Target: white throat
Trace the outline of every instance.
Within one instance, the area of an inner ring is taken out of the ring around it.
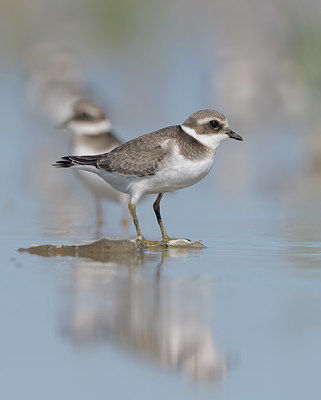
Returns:
[[[68,126],[68,127],[74,134],[81,135],[96,135],[101,133],[110,131],[111,127],[111,122],[108,120],[101,120],[103,121],[95,122],[89,122],[71,121]]]
[[[186,133],[193,137],[201,143],[206,146],[211,148],[215,150],[221,143],[227,139],[228,139],[228,135],[224,133],[225,134],[214,134],[210,135],[204,134],[197,134],[195,130],[189,127],[182,125],[181,126],[182,130]]]

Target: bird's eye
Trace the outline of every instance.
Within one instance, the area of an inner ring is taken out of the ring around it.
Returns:
[[[209,123],[211,127],[215,129],[215,130],[219,130],[220,129],[220,125],[217,120],[211,120]]]
[[[82,112],[78,114],[78,118],[83,120],[90,119],[90,114],[87,114],[89,113],[82,111],[84,112]]]

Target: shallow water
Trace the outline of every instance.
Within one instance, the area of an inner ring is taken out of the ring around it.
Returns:
[[[256,152],[268,142],[268,137],[244,137],[244,144],[231,141],[222,145],[210,175],[196,186],[164,197],[162,204],[163,219],[169,234],[204,241],[204,250],[150,250],[141,255],[134,254],[124,259],[110,257],[108,261],[76,257],[43,257],[17,252],[18,248],[35,244],[58,243],[87,243],[97,237],[92,199],[70,172],[53,169],[50,165],[66,151],[66,139],[63,133],[58,133],[30,119],[18,95],[20,88],[13,73],[12,81],[5,81],[12,89],[3,91],[13,97],[2,101],[8,137],[3,144],[0,243],[0,283],[1,325],[0,342],[1,398],[16,399],[26,396],[36,399],[78,398],[128,398],[135,394],[135,398],[216,399],[290,399],[314,398],[319,389],[319,376],[321,324],[321,208],[317,195],[288,186],[289,172],[299,153],[299,135],[292,134],[291,155],[284,161],[283,154],[290,149],[286,141],[279,141],[284,152],[272,158],[279,167],[266,168],[268,155]],[[143,233],[149,238],[156,239],[160,237],[152,210],[153,197],[149,197],[137,207]],[[121,209],[116,205],[105,204],[106,221],[100,236],[121,236]],[[133,128],[126,125],[124,131],[134,135]],[[134,229],[130,227],[129,237],[134,237]],[[151,120],[145,124],[156,129]]]

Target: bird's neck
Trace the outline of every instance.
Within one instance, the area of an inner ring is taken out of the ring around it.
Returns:
[[[198,134],[195,129],[189,127],[184,125],[181,125],[181,129],[186,133],[195,139],[200,143],[205,146],[208,150],[215,153],[216,150],[219,145],[229,137],[225,134],[214,134],[210,135],[206,134]]]
[[[74,121],[70,124],[70,128],[73,133],[77,135],[98,135],[105,132],[109,132],[111,129],[111,124],[109,120],[100,120],[102,121],[94,122],[80,122]]]

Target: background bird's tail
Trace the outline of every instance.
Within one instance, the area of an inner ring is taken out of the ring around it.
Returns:
[[[79,165],[80,166],[93,166],[97,168],[97,162],[101,155],[93,155],[89,156],[65,156],[60,159],[62,160],[57,161],[53,166],[61,168],[66,168]]]

